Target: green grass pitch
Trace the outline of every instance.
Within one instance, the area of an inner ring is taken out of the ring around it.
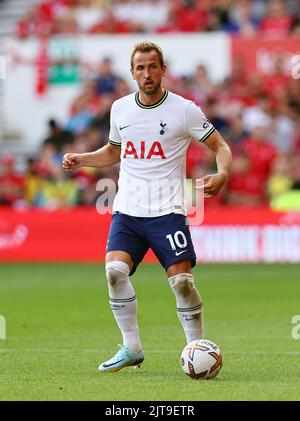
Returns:
[[[292,338],[292,317],[300,312],[300,288],[299,265],[198,265],[194,272],[197,285],[203,298],[205,309],[205,337],[217,343],[223,352],[224,361],[222,370],[215,380],[194,381],[183,374],[179,361],[180,353],[185,344],[183,333],[176,314],[175,300],[162,268],[156,265],[141,265],[132,279],[139,301],[139,318],[140,332],[145,354],[145,361],[140,369],[127,368],[117,373],[101,373],[97,371],[98,364],[114,354],[121,339],[108,305],[107,288],[102,265],[57,264],[49,265],[0,265],[0,314],[6,317],[7,340],[0,340],[0,400],[60,400],[141,401],[164,400],[171,401],[234,400],[300,400],[300,341]]]

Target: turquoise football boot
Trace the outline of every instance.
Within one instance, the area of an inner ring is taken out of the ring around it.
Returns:
[[[116,372],[123,368],[131,366],[132,367],[140,367],[140,365],[144,359],[144,355],[143,350],[136,352],[131,351],[128,347],[123,345],[119,345],[120,349],[116,354],[116,355],[109,360],[101,364],[98,368],[99,371]]]

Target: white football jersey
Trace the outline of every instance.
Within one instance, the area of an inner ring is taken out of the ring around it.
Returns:
[[[110,143],[121,147],[121,160],[117,194],[114,201],[113,210],[129,215],[141,217],[153,217],[165,215],[173,212],[187,215],[185,195],[186,167],[186,152],[192,138],[202,141],[206,140],[215,129],[195,103],[180,96],[165,90],[164,95],[158,103],[147,107],[139,101],[138,93],[128,95],[114,102],[111,111],[111,127],[109,137]]]

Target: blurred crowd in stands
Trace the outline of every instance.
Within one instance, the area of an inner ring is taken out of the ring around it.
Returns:
[[[230,145],[234,156],[232,172],[226,187],[216,198],[207,201],[207,206],[218,206],[224,204],[247,206],[271,205],[275,210],[300,210],[300,81],[286,74],[282,57],[278,55],[273,65],[273,70],[267,77],[255,74],[247,78],[243,62],[239,60],[235,61],[230,75],[220,84],[213,84],[206,69],[200,62],[192,75],[174,75],[169,68],[164,81],[164,87],[189,99],[201,106],[207,117]],[[221,30],[249,35],[260,32],[271,35],[299,34],[299,1],[221,0],[141,0],[47,0],[34,7],[18,25],[18,36],[23,37],[44,33],[51,34],[61,33],[142,32],[202,31]],[[15,207],[37,207],[53,209],[82,205],[94,205],[99,195],[96,182],[102,178],[118,179],[118,165],[107,169],[84,168],[65,174],[61,165],[64,152],[83,152],[92,151],[106,144],[108,139],[110,120],[110,109],[113,101],[131,92],[128,82],[118,75],[110,58],[106,57],[101,60],[96,72],[82,82],[78,94],[70,105],[68,121],[60,121],[54,116],[48,121],[47,136],[41,142],[41,147],[37,156],[29,157],[25,173],[20,174],[16,171],[14,157],[9,155],[0,156],[0,204]],[[187,158],[187,176],[192,180],[216,170],[214,155],[207,147],[193,140],[189,148]]]
[[[300,80],[293,79],[284,72],[282,59],[278,55],[272,74],[262,77],[256,74],[246,79],[243,62],[236,60],[230,76],[220,84],[213,84],[205,67],[200,63],[191,76],[180,77],[172,74],[170,68],[164,81],[164,87],[194,101],[201,106],[207,117],[230,145],[234,156],[232,172],[226,188],[216,198],[207,200],[207,206],[216,206],[226,204],[249,206],[258,206],[270,204],[273,209],[282,210],[300,210]],[[82,168],[74,172],[64,173],[61,165],[64,152],[80,152],[92,151],[106,144],[108,139],[110,120],[110,109],[113,101],[131,92],[126,81],[119,77],[110,58],[103,58],[98,68],[97,74],[85,81],[70,107],[68,122],[59,122],[54,118],[48,121],[48,134],[42,142],[39,154],[28,159],[27,170],[24,174],[16,174],[13,156],[0,156],[0,204],[15,207],[30,206],[54,209],[79,205],[94,205],[100,193],[97,189],[97,180],[104,178],[117,180],[119,166],[103,169]],[[205,145],[193,140],[189,148],[187,158],[187,176],[193,180],[216,170],[214,155]]]
[[[259,34],[266,36],[285,36],[291,34],[300,37],[300,5],[298,0],[174,0],[45,0],[30,9],[27,14],[17,23],[16,34],[21,38],[35,36],[61,34],[138,33],[154,32],[154,33],[227,31],[232,34],[242,34],[248,36]]]

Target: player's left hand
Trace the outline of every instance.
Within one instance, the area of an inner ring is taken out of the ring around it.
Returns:
[[[196,189],[203,190],[204,192],[204,197],[207,198],[211,198],[215,196],[221,189],[227,180],[228,176],[224,173],[216,173],[218,174],[213,174],[204,176],[203,178],[199,179],[196,180]]]

